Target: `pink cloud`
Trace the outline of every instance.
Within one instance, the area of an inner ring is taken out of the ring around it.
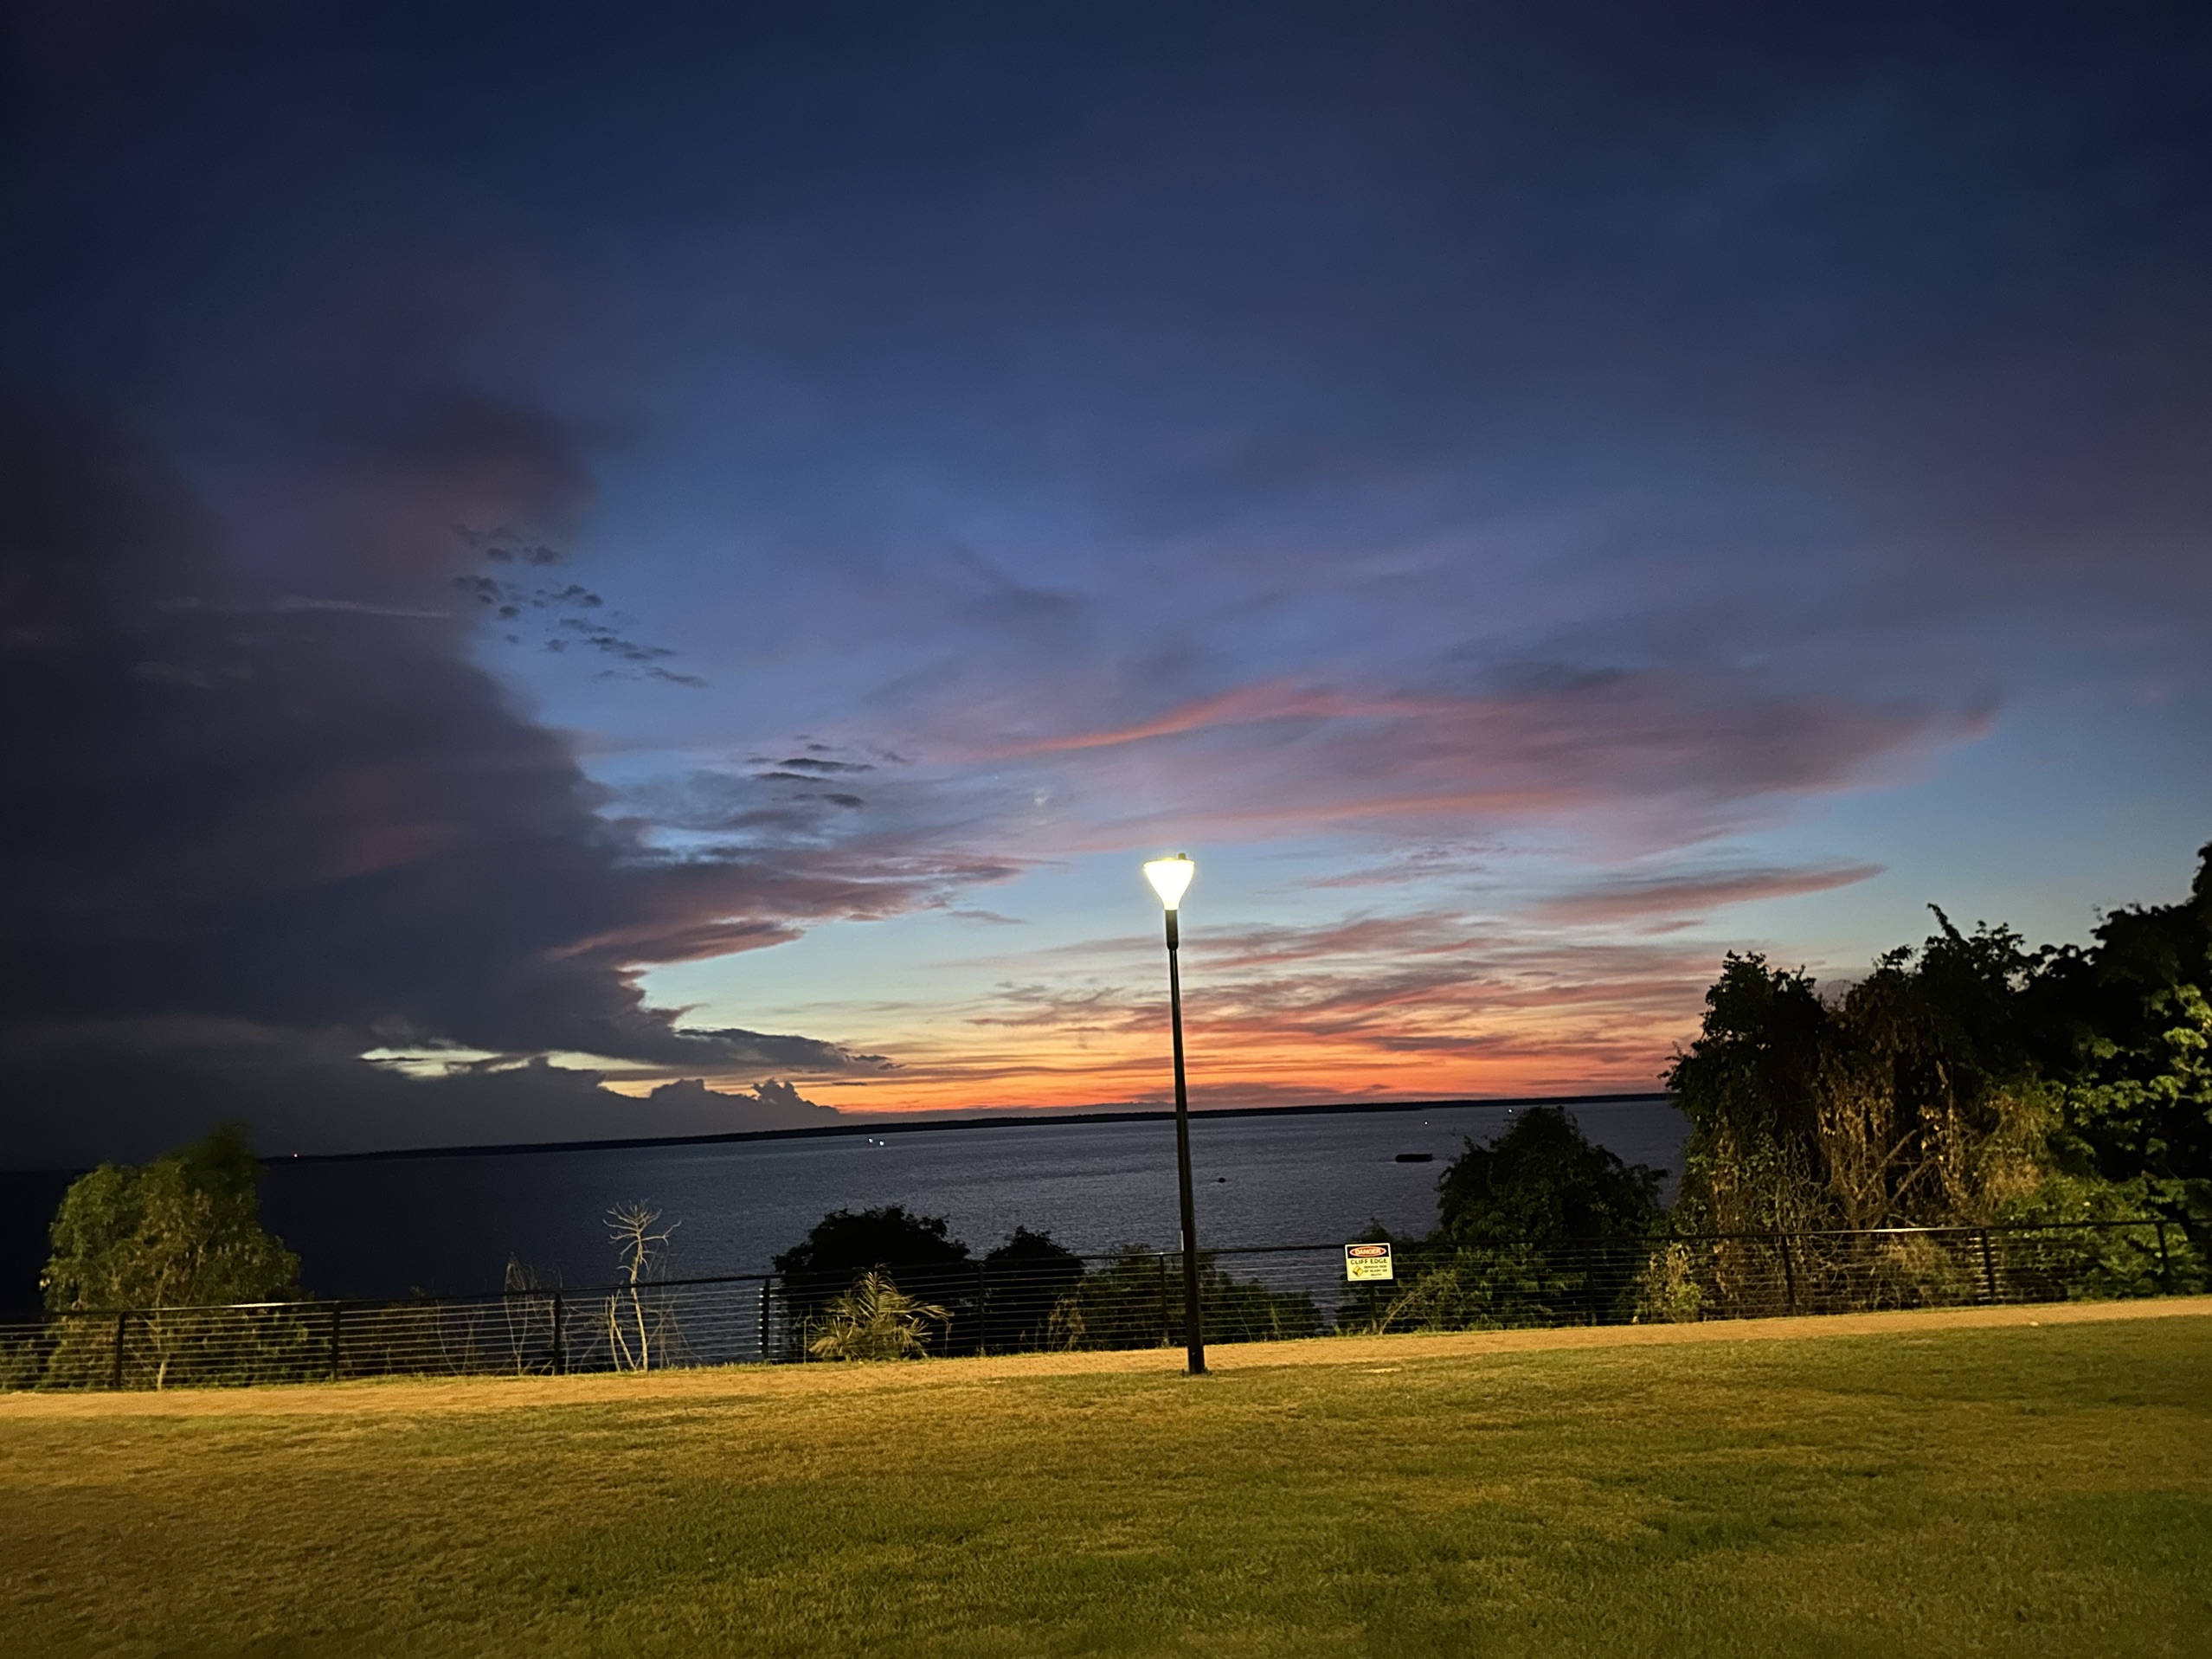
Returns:
[[[1729,904],[1832,891],[1870,879],[1883,871],[1881,865],[1859,862],[1810,868],[1757,868],[1626,878],[1602,884],[1587,891],[1544,898],[1531,907],[1535,915],[1570,923],[1604,923],[1648,917],[1677,917]]]

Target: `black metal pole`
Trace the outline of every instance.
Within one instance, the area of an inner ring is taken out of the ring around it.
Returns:
[[[1183,1033],[1180,991],[1178,914],[1174,909],[1166,910],[1166,934],[1170,983],[1176,1107],[1176,1129],[1185,1302],[1185,1329],[1189,1375],[1206,1374],[1189,1137]]]

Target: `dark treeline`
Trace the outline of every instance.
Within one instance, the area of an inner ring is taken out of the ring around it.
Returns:
[[[897,1205],[858,1212],[838,1211],[825,1217],[800,1244],[775,1257],[775,1296],[783,1311],[781,1358],[892,1358],[920,1354],[966,1354],[1010,1349],[1174,1346],[1184,1341],[1184,1296],[1180,1272],[1146,1245],[1129,1244],[1103,1258],[1085,1259],[1045,1234],[1021,1228],[981,1256],[950,1234],[945,1219],[914,1215]],[[1205,1328],[1212,1340],[1236,1341],[1319,1334],[1324,1320],[1309,1296],[1234,1277],[1203,1251],[1199,1253],[1199,1304]]]
[[[2202,1246],[2212,1220],[2212,845],[2207,846],[2189,898],[2174,905],[2125,908],[2103,920],[2089,945],[2028,948],[2014,929],[1984,923],[1964,934],[1938,910],[1939,930],[1919,947],[1894,949],[1839,996],[1824,996],[1804,972],[1775,968],[1759,955],[1730,955],[1707,997],[1701,1033],[1668,1072],[1670,1092],[1692,1124],[1676,1230],[1719,1231],[2064,1221],[2160,1214]]]

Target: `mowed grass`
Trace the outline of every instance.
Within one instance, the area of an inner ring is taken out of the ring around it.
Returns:
[[[196,1416],[89,1407],[0,1410],[0,1647],[10,1653],[907,1653],[2048,1655],[2212,1653],[2212,1318],[1446,1357],[1371,1347],[1367,1361],[1285,1364],[1189,1380],[1172,1373],[1071,1375],[963,1362],[740,1374],[621,1390],[527,1384],[441,1391],[401,1384],[201,1398]]]

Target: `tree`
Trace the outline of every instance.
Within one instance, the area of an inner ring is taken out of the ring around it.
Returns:
[[[772,1258],[789,1323],[787,1341],[794,1358],[809,1340],[807,1332],[826,1315],[829,1305],[871,1271],[885,1273],[921,1296],[949,1306],[948,1323],[973,1312],[974,1269],[967,1244],[949,1237],[947,1219],[913,1215],[902,1206],[893,1205],[858,1212],[841,1210],[826,1214],[798,1244]]]
[[[238,1127],[225,1125],[198,1143],[140,1167],[104,1165],[74,1182],[64,1197],[51,1228],[53,1251],[41,1281],[48,1309],[55,1313],[267,1302],[297,1297],[299,1258],[260,1227],[258,1212],[258,1165]]]
[[[2116,911],[2096,928],[2091,946],[2029,949],[2012,929],[1983,923],[1964,933],[1932,905],[1938,928],[1921,945],[1889,951],[1841,996],[1823,1000],[1806,974],[1772,969],[1761,957],[1729,955],[1707,999],[1703,1030],[1667,1076],[1691,1128],[1676,1233],[1977,1226],[1996,1223],[2113,1223],[2157,1213],[2184,1226],[2184,1240],[2119,1227],[2050,1232],[2016,1271],[2039,1273],[2050,1285],[2125,1293],[2197,1283],[2212,1222],[2212,846],[2206,846],[2186,902]],[[1865,1250],[1799,1238],[1789,1270],[1792,1307],[1864,1279]],[[1759,1295],[1757,1247],[1714,1245],[1710,1289],[1725,1302]],[[1897,1239],[1884,1246],[1894,1280],[1956,1278],[1964,1270],[1923,1238],[1917,1266]]]
[[[1988,1221],[2039,1184],[2048,1167],[2051,1103],[2032,1056],[2030,991],[2043,956],[2025,952],[2018,933],[1981,923],[1971,935],[1960,932],[1939,907],[1930,906],[1939,927],[1919,948],[1888,951],[1831,1012],[1817,1095],[1812,1167],[1823,1183],[1825,1219],[1849,1229],[1900,1224],[1941,1225]]]
[[[1407,1254],[1411,1281],[1383,1306],[1360,1309],[1373,1328],[1444,1328],[1604,1320],[1618,1312],[1661,1219],[1660,1172],[1625,1161],[1588,1140],[1570,1114],[1555,1107],[1522,1112],[1507,1132],[1484,1146],[1469,1141],[1438,1179],[1440,1229]]]
[[[1670,1090],[1692,1126],[1676,1230],[1736,1232],[1986,1222],[2037,1185],[2049,1160],[2044,1138],[2053,1111],[2032,1053],[2032,992],[2042,961],[2010,929],[1984,924],[1964,935],[1933,906],[1939,929],[1920,946],[1892,949],[1838,1000],[1823,1000],[1804,972],[1772,968],[1762,956],[1729,955],[1710,992],[1701,1034],[1666,1074]]]
[[[608,1299],[607,1319],[610,1350],[617,1369],[650,1370],[656,1347],[663,1349],[664,1366],[677,1336],[672,1308],[659,1297],[648,1301],[640,1289],[662,1276],[670,1239],[677,1223],[656,1231],[662,1212],[640,1200],[610,1207],[604,1220],[617,1253],[624,1288]]]
[[[1665,1077],[1670,1092],[1692,1126],[1684,1161],[1683,1206],[1692,1225],[1728,1231],[1803,1225],[1804,1194],[1814,1181],[1809,1156],[1818,1120],[1818,1095],[1829,1015],[1805,972],[1772,968],[1761,954],[1727,955],[1720,976],[1707,992],[1701,1034],[1686,1052],[1678,1053]]]
[[[2034,997],[2039,1029],[2048,1033],[2043,1064],[2061,1086],[2058,1159],[2069,1174],[2126,1186],[2188,1227],[2201,1243],[2212,1240],[2212,843],[2202,847],[2189,899],[2170,906],[2128,907],[2112,913],[2094,930],[2093,947],[2050,952]]]
[[[986,1300],[978,1341],[994,1349],[1040,1347],[1050,1343],[1049,1321],[1060,1298],[1085,1276],[1083,1259],[1045,1233],[1018,1226],[1009,1237],[984,1257],[982,1281]]]
[[[299,1296],[298,1257],[260,1226],[257,1190],[259,1167],[240,1129],[226,1124],[202,1141],[140,1167],[104,1165],[72,1183],[50,1230],[53,1251],[41,1280],[48,1309],[56,1314],[142,1309],[135,1332],[151,1348],[152,1379],[157,1388],[196,1367],[190,1360],[206,1321],[161,1310],[294,1300]]]
[[[1464,1152],[1446,1167],[1438,1181],[1441,1236],[1456,1246],[1525,1242],[1550,1249],[1646,1242],[1660,1213],[1658,1190],[1662,1172],[1631,1165],[1585,1137],[1573,1117],[1561,1108],[1540,1107],[1521,1113],[1511,1129],[1486,1146],[1466,1141]]]

